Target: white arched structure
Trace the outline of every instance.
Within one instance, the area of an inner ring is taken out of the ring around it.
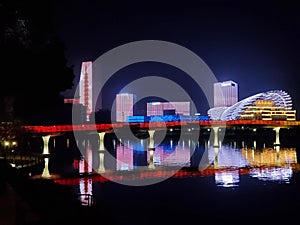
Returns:
[[[292,101],[290,96],[287,92],[280,90],[273,90],[271,91],[259,93],[244,99],[229,107],[220,107],[212,108],[208,110],[208,114],[212,120],[221,120],[225,121],[232,120],[236,120],[244,111],[247,107],[253,105],[253,103],[257,100],[270,100],[274,101],[274,105],[277,106],[282,106],[287,110],[293,109],[292,108]]]

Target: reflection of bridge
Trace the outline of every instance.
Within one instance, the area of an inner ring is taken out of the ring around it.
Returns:
[[[82,179],[86,180],[90,180],[93,182],[99,182],[118,181],[116,182],[124,181],[137,180],[159,178],[167,178],[171,177],[178,178],[182,178],[198,176],[202,177],[205,176],[216,176],[222,174],[226,174],[235,172],[240,175],[245,175],[253,173],[253,170],[257,171],[258,170],[262,172],[266,170],[277,170],[287,168],[293,171],[300,171],[300,165],[296,163],[293,163],[287,166],[285,165],[279,165],[265,166],[267,165],[253,167],[235,168],[228,167],[220,168],[215,168],[213,164],[204,169],[200,171],[198,168],[192,169],[171,170],[171,169],[144,170],[130,171],[111,171],[104,176],[98,173],[84,177],[69,178],[59,179],[54,179],[55,182],[65,185],[77,185]]]

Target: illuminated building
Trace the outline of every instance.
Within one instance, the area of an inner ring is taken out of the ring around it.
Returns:
[[[89,121],[89,117],[92,111],[93,107],[92,87],[92,62],[90,61],[86,62],[82,62],[81,72],[79,84],[79,91],[80,103],[84,105],[86,107],[87,113],[86,111],[87,117],[87,121]]]
[[[274,106],[274,101],[272,100],[258,100],[256,101],[255,101],[253,106],[248,106],[242,114],[241,114],[239,119],[252,120],[296,120],[296,110],[286,110],[284,106]]]
[[[133,116],[134,106],[136,98],[137,97],[133,94],[123,93],[121,94],[117,94],[116,97],[116,122],[126,122],[128,116]]]
[[[244,99],[240,101],[229,107],[215,107],[208,110],[208,114],[212,120],[224,120],[222,121],[236,120],[240,118],[240,117],[249,106],[255,106],[255,102],[258,100],[265,100],[269,101],[270,100],[274,102],[274,109],[279,106],[280,109],[284,109],[286,114],[290,121],[292,119],[296,112],[292,110],[292,101],[290,95],[284,91],[280,90],[273,90],[271,91],[270,91],[259,93]]]
[[[222,82],[214,83],[214,107],[228,107],[238,102],[238,84],[232,81],[226,81]]]
[[[203,115],[196,116],[192,116],[166,115],[160,115],[158,116],[127,116],[127,118],[126,122],[132,123],[139,122],[141,123],[146,122],[176,122],[183,121],[187,122],[198,121],[207,121],[211,119],[207,116],[201,116]]]
[[[190,102],[151,102],[147,103],[147,116],[158,116],[163,115],[170,114],[171,111],[175,114],[186,116],[189,116],[190,114]]]

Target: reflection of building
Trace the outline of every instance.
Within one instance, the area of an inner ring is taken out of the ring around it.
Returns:
[[[171,139],[170,143],[165,143],[156,147],[154,153],[154,162],[155,166],[178,166],[183,167],[190,166],[190,156],[191,158],[190,150],[190,146],[186,143],[184,141],[181,143],[177,143],[173,145],[173,141]],[[148,159],[150,158],[149,151],[148,153]]]
[[[88,178],[89,179],[83,178],[81,178],[79,183],[80,195],[80,200],[82,204],[82,205],[86,206],[90,206],[92,202],[91,203],[91,199],[90,199],[93,194],[92,189],[92,179]]]
[[[289,166],[286,166],[284,167],[263,168],[251,168],[250,172],[250,176],[253,177],[260,179],[258,180],[269,181],[278,181],[288,183],[292,176],[293,172],[292,168]]]
[[[190,102],[150,102],[148,103],[147,104],[147,116],[164,115],[177,114],[187,116],[191,115],[190,114]]]
[[[229,107],[218,107],[212,108],[208,110],[208,114],[212,120],[221,120],[225,121],[232,120],[236,120],[240,118],[240,117],[249,106],[253,106],[256,101],[259,100],[270,100],[274,102],[274,107],[282,107],[286,110],[291,110],[292,108],[292,104],[291,97],[285,91],[279,90],[274,90],[272,91],[264,92],[251,96],[240,101]],[[288,118],[292,118],[292,115],[291,117]]]
[[[214,107],[228,107],[238,102],[238,84],[232,81],[226,81],[222,82],[214,83]]]
[[[255,105],[249,106],[248,106],[241,115],[239,119],[252,120],[296,120],[296,110],[288,110],[283,106],[275,106],[273,100],[257,100],[253,103]]]
[[[92,93],[92,62],[90,61],[86,62],[82,62],[81,75],[80,74],[79,88],[80,94],[79,92],[80,98],[80,103],[84,105],[86,107],[87,113],[87,120],[89,120],[89,116],[91,113],[93,109],[92,100],[93,102]]]
[[[248,166],[248,162],[240,150],[226,145],[224,145],[219,148],[215,149],[216,148],[209,148],[208,151],[208,158],[210,162],[212,162],[219,167],[235,167],[240,168]],[[217,162],[214,160],[218,160]],[[217,158],[216,156],[217,153]]]
[[[134,94],[123,93],[121,94],[117,94],[116,97],[116,121],[119,122],[126,122],[128,116],[133,116],[134,108],[133,110],[134,106],[136,97]]]
[[[281,148],[280,150],[276,151],[275,149],[271,148],[266,148],[261,151],[257,151],[253,149],[242,148],[242,154],[245,159],[249,162],[249,166],[273,165],[278,165],[278,163],[283,164],[297,163],[296,149],[294,148]]]
[[[131,145],[128,141],[126,144],[118,145],[116,149],[116,164],[117,170],[133,170],[133,150]]]
[[[239,180],[239,171],[237,170],[230,170],[226,171],[216,171],[215,174],[215,182],[217,186],[228,187],[238,186]]]

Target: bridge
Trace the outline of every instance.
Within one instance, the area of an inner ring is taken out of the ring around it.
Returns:
[[[43,172],[42,177],[47,178],[51,177],[48,168],[48,163],[50,155],[49,148],[49,140],[51,136],[55,136],[67,132],[87,132],[98,133],[99,137],[99,158],[103,160],[103,152],[105,151],[104,142],[104,137],[106,133],[112,133],[116,129],[130,128],[139,132],[147,131],[149,135],[149,144],[148,148],[153,154],[154,146],[154,135],[155,131],[165,129],[191,129],[191,128],[199,130],[204,129],[209,129],[213,130],[213,147],[217,149],[220,145],[219,140],[219,132],[221,129],[234,128],[249,128],[254,130],[258,128],[267,128],[272,129],[276,132],[276,136],[274,146],[280,146],[280,141],[279,132],[281,128],[295,128],[300,127],[300,121],[277,121],[255,120],[236,120],[226,121],[207,120],[203,121],[187,121],[165,122],[155,122],[133,123],[123,123],[101,124],[83,124],[63,125],[41,126],[23,126],[28,132],[42,137],[43,141],[43,154],[45,163],[45,167]]]
[[[152,129],[161,129],[167,127],[171,128],[174,127],[184,126],[191,125],[196,125],[201,127],[199,128],[210,128],[215,127],[228,128],[236,126],[249,126],[253,127],[255,126],[269,128],[274,128],[278,127],[283,128],[300,127],[300,121],[280,121],[258,120],[233,120],[227,121],[209,120],[207,121],[188,121],[180,122],[182,121],[170,122],[158,122],[124,123],[98,124],[85,124],[63,125],[39,126],[23,126],[27,131],[31,133],[42,133],[47,134],[64,132],[83,131],[93,131],[104,132],[109,131],[114,129],[118,129],[127,126],[136,127],[142,130],[148,130],[150,126]]]
[[[219,146],[219,132],[220,128],[231,128],[236,127],[256,129],[259,128],[267,128],[274,129],[276,133],[276,139],[274,144],[279,146],[280,142],[279,132],[281,128],[291,128],[300,127],[300,121],[286,121],[252,120],[232,120],[228,121],[206,120],[200,121],[187,121],[165,122],[151,122],[129,123],[122,123],[100,124],[83,124],[63,125],[41,126],[25,126],[24,128],[29,132],[35,134],[40,134],[43,138],[45,145],[48,145],[49,138],[60,133],[71,132],[81,132],[79,131],[97,132],[99,135],[101,141],[104,137],[105,133],[109,133],[122,128],[129,127],[133,130],[140,131],[148,131],[150,138],[150,143],[156,130],[177,128],[184,129],[184,127],[196,129],[200,130],[203,129],[212,129],[214,132],[214,145],[215,147]],[[45,154],[49,154],[46,151]]]

